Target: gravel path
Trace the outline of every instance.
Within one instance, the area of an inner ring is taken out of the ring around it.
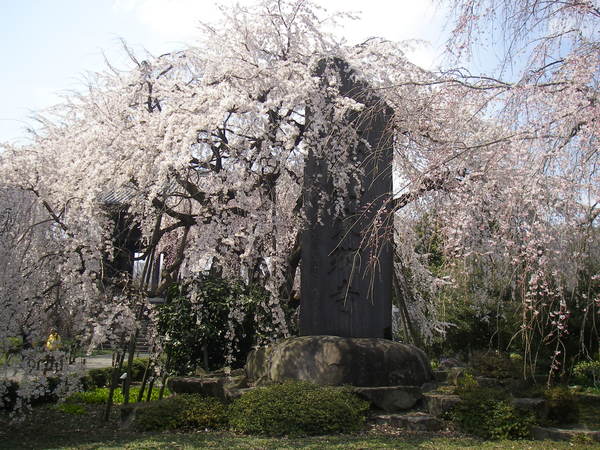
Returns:
[[[106,355],[97,355],[84,358],[77,358],[74,365],[82,370],[87,370],[101,368],[112,367],[112,357],[111,353]],[[6,378],[18,381],[22,378],[23,372],[18,369],[9,369],[0,371],[0,378]],[[136,353],[135,358],[146,358],[150,355],[147,353]]]

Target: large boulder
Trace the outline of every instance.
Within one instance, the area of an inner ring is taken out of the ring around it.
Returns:
[[[368,387],[381,386],[420,386],[434,378],[426,355],[418,347],[378,338],[352,338],[333,336],[304,336],[284,340],[262,349],[255,350],[249,354],[246,370],[249,380],[258,383],[291,379],[306,380],[322,385],[347,385]]]

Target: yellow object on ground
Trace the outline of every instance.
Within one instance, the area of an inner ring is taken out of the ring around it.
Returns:
[[[58,333],[56,332],[52,332],[48,337],[48,338],[46,342],[46,349],[50,351],[58,350],[60,348],[61,344],[61,339]]]

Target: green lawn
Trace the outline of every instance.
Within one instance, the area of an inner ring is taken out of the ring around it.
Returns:
[[[26,420],[18,424],[9,424],[6,417],[0,417],[0,449],[159,449],[232,448],[260,449],[283,448],[342,449],[387,448],[457,449],[462,448],[485,449],[501,449],[512,448],[519,449],[590,448],[590,445],[568,443],[517,441],[485,442],[449,432],[424,434],[406,432],[385,428],[374,428],[362,434],[303,438],[273,438],[245,436],[222,432],[212,432],[203,430],[175,433],[141,433],[118,429],[119,410],[116,408],[108,424],[102,424],[100,418],[102,409],[101,405],[86,405],[86,414],[69,414],[61,411],[52,405],[38,406]]]

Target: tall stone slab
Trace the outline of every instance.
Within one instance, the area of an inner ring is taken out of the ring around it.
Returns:
[[[348,152],[352,156],[343,163],[347,165],[349,195],[341,199],[336,192],[330,168],[332,162],[322,158],[309,149],[304,172],[304,207],[308,224],[302,238],[300,335],[331,335],[345,337],[391,338],[392,260],[392,250],[389,235],[392,224],[390,214],[375,216],[392,194],[392,136],[387,128],[393,112],[373,91],[366,83],[356,80],[356,76],[346,62],[338,58],[328,58],[321,61],[315,73],[323,80],[323,86],[334,84],[342,95],[365,105],[362,110],[346,113],[345,122],[353,127],[359,136],[358,144],[349,144]],[[325,145],[337,136],[333,122],[328,126],[322,115],[316,121],[315,111],[307,110],[307,126],[319,126],[318,133],[323,139],[320,145]],[[335,214],[333,205],[343,201],[343,214]],[[365,235],[377,238],[366,242]]]

